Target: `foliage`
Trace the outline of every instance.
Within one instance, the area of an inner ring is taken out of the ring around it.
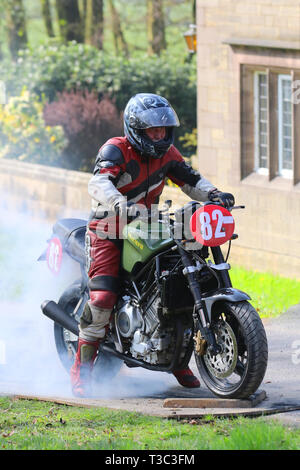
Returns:
[[[104,2],[105,27],[103,33],[103,51],[90,45],[73,42],[65,43],[60,31],[60,23],[55,12],[57,5],[56,1],[25,0],[25,4],[28,39],[28,50],[21,49],[16,60],[11,60],[8,51],[8,39],[0,30],[0,61],[2,51],[6,59],[1,62],[1,78],[5,83],[8,97],[19,96],[24,87],[29,91],[35,102],[51,103],[62,100],[62,94],[96,93],[100,104],[108,95],[118,110],[112,112],[111,130],[96,132],[94,138],[83,139],[83,134],[76,136],[74,132],[68,133],[66,121],[67,110],[62,122],[68,144],[59,158],[44,158],[44,162],[72,169],[90,171],[95,155],[95,148],[101,145],[105,136],[124,132],[119,123],[119,118],[128,100],[134,94],[142,91],[155,92],[168,98],[175,109],[181,121],[181,127],[177,130],[175,144],[186,157],[190,157],[195,151],[196,147],[185,145],[179,138],[188,134],[192,128],[196,127],[196,64],[184,63],[187,54],[182,33],[190,21],[192,0],[164,0],[164,10],[166,22],[167,51],[159,57],[147,55],[148,41],[147,31],[144,26],[147,15],[147,2],[116,0],[113,3],[119,16],[120,25],[124,33],[124,39],[129,48],[130,58],[115,55],[113,38],[115,33],[108,2]],[[45,19],[52,20],[54,38],[48,38]],[[90,136],[93,125],[90,119],[86,119],[83,126]],[[79,0],[80,14],[87,19],[84,13],[85,2]],[[46,4],[50,7],[46,18],[41,6]],[[10,147],[9,152],[10,156],[19,154],[16,145],[14,151]],[[0,0],[4,12],[7,8],[5,1]],[[87,108],[92,106],[92,100],[83,104]],[[27,161],[35,161],[36,157],[32,160],[32,151]],[[93,4],[101,4],[101,0],[93,0]],[[77,123],[81,120],[76,112]],[[5,31],[2,17],[0,23]],[[73,110],[69,99],[68,107]],[[89,141],[89,148],[84,144]],[[11,128],[10,134],[15,135]],[[24,142],[19,145],[24,148]],[[55,124],[59,121],[51,121]]]
[[[181,122],[176,143],[180,150],[184,150],[178,138],[196,127],[196,65],[182,62],[165,54],[160,56],[133,58],[115,57],[105,54],[94,47],[73,42],[66,45],[56,44],[55,42],[50,45],[43,45],[34,50],[30,49],[21,52],[17,63],[5,63],[3,78],[7,85],[7,91],[9,95],[17,95],[24,86],[39,96],[44,95],[50,102],[56,99],[58,93],[65,91],[82,90],[98,92],[99,99],[108,94],[114,99],[118,110],[122,111],[130,97],[136,93],[147,91],[157,93],[166,97],[176,110]],[[189,147],[187,154],[192,153],[195,149]]]
[[[147,20],[147,2],[139,0],[112,0],[115,8],[119,14],[120,25],[131,56],[146,53],[149,43],[146,26]],[[183,34],[191,23],[195,23],[192,11],[192,4],[194,0],[163,0],[164,5],[165,27],[168,54],[183,57],[188,55],[186,46]],[[27,33],[30,46],[36,48],[48,38],[47,28],[42,14],[41,1],[43,4],[46,0],[23,0],[26,14]],[[110,2],[104,0],[104,9],[103,47],[106,52],[112,55],[117,53],[115,46],[114,35],[114,19],[110,10]],[[62,40],[57,9],[57,4],[62,3],[55,0],[47,0],[50,4],[51,19],[53,27],[55,37]],[[6,24],[3,24],[2,32],[0,26],[0,40],[3,44],[3,52],[8,55],[7,39],[6,28]],[[79,4],[81,15],[86,21],[87,17],[83,11],[86,4],[86,0],[79,0]],[[7,0],[0,0],[0,10],[4,12],[7,8]],[[93,14],[94,21],[97,22],[97,15]],[[101,25],[96,28],[101,33]],[[101,0],[93,0],[93,3],[99,2]],[[83,23],[82,28],[86,29]]]
[[[196,128],[190,133],[186,133],[182,136],[178,139],[183,142],[183,148],[194,149],[197,147],[197,128]]]
[[[94,167],[95,157],[100,147],[111,137],[120,135],[123,130],[123,120],[115,105],[109,98],[105,96],[99,101],[97,95],[92,92],[65,92],[57,95],[57,101],[47,104],[44,109],[44,117],[46,125],[53,126],[59,125],[63,127],[68,143],[62,154],[61,166],[69,168],[92,172]]]
[[[235,287],[248,293],[252,299],[251,303],[257,310],[261,317],[265,318],[270,317],[275,317],[285,312],[290,307],[299,303],[300,301],[300,280],[292,279],[269,273],[258,272],[245,269],[241,267],[233,267],[230,271],[231,280],[234,286]]]
[[[27,35],[25,15],[23,0],[6,0],[5,11],[6,9],[6,24],[9,48],[12,56],[14,58],[16,57],[19,50],[26,47],[27,41]]]
[[[225,449],[264,450],[270,449],[283,450],[294,450],[299,448],[300,442],[300,431],[287,428],[271,421],[265,422],[262,418],[254,419],[249,419],[241,417],[234,420],[226,419],[202,419],[184,420],[180,422],[147,416],[137,413],[132,413],[102,408],[91,409],[58,405],[54,403],[14,399],[2,397],[0,401],[0,445],[2,449],[43,450],[64,450],[68,449],[101,450],[109,449],[114,450],[196,450]]]
[[[46,154],[49,165],[58,165],[60,154],[66,142],[64,137],[62,128],[57,126],[55,127],[45,126],[43,115],[44,99],[38,100],[27,90],[24,88],[19,97],[11,97],[6,105],[0,106],[0,141],[1,145],[0,152],[0,158],[3,157],[24,160],[33,163],[43,163]]]

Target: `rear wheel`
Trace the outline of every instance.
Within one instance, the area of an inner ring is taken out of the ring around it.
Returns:
[[[73,364],[76,354],[78,341],[78,337],[57,323],[54,323],[54,335],[57,352],[61,362],[64,367],[68,372]],[[80,285],[73,284],[63,293],[59,300],[58,304],[62,308],[64,312],[73,317],[74,317],[74,311],[81,297],[81,292]]]
[[[78,337],[58,324],[54,322],[54,334],[56,347],[61,363],[69,374],[70,369],[74,362],[78,343]],[[116,357],[102,350],[98,355],[95,361],[93,373],[94,380],[99,383],[112,379],[119,371],[123,364],[123,361]],[[63,293],[58,303],[63,310],[69,315],[74,317],[74,311],[82,295],[80,285],[74,284]]]
[[[214,356],[208,351],[198,354],[195,350],[195,359],[200,374],[208,388],[216,395],[225,398],[247,398],[257,390],[263,379],[267,367],[268,353],[267,339],[263,325],[257,311],[246,301],[234,303],[221,302],[216,305],[212,313],[212,326],[217,342],[222,348],[221,353]]]

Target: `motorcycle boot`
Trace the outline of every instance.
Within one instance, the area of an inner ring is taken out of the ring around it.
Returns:
[[[84,311],[80,320],[79,331],[79,339],[75,361],[70,371],[70,375],[73,394],[78,397],[86,397],[91,396],[92,390],[91,391],[92,373],[95,359],[96,359],[100,342],[104,341],[111,311],[111,309],[104,309],[96,307],[89,302],[87,302],[85,306]]]
[[[82,398],[91,396],[91,377],[95,358],[96,358],[100,340],[94,341],[87,341],[79,338],[77,352],[75,357],[75,361],[70,371],[70,375],[73,395]]]
[[[181,385],[187,388],[198,388],[200,387],[200,383],[199,381],[194,375],[190,368],[185,368],[187,369],[182,369],[173,371],[173,374],[179,383]]]

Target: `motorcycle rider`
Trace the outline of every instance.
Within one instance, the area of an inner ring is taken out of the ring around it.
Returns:
[[[180,153],[173,144],[175,128],[180,125],[176,112],[165,98],[151,93],[139,93],[130,99],[124,111],[124,137],[111,138],[101,147],[97,156],[94,174],[88,185],[88,191],[92,199],[92,211],[87,229],[86,243],[90,298],[86,305],[80,321],[78,347],[74,363],[71,369],[71,382],[73,394],[82,397],[90,395],[91,373],[100,342],[104,340],[112,310],[117,299],[119,284],[120,255],[123,241],[114,237],[99,237],[99,222],[105,224],[107,213],[102,210],[104,208],[114,212],[116,220],[130,212],[132,203],[141,204],[149,209],[152,204],[157,204],[167,177],[179,186],[191,199],[199,201],[219,201],[226,207],[231,207],[235,204],[233,194],[222,192],[187,164]],[[200,383],[189,368],[181,370],[174,370],[173,374],[181,385],[190,388],[199,387]]]

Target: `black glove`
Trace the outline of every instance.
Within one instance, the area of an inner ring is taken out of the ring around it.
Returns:
[[[210,191],[208,197],[210,201],[215,202],[220,202],[225,208],[229,209],[233,207],[235,203],[235,199],[233,195],[231,193],[227,193],[219,191],[217,189],[213,189],[215,190]]]

